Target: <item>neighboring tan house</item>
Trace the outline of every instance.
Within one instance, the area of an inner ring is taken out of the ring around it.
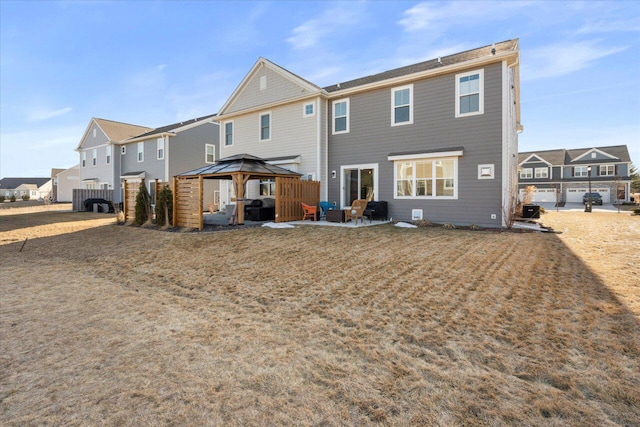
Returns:
[[[305,80],[285,69],[263,58],[259,58],[220,110],[217,117],[220,124],[220,158],[246,153],[263,158],[269,163],[303,174],[303,178],[322,182],[321,198],[326,198],[327,191],[326,186],[327,145],[326,126],[328,122],[326,112],[326,95],[321,88]],[[247,181],[245,197],[249,199],[274,197],[275,181],[267,180]],[[231,203],[236,199],[229,181],[220,181],[222,205]]]
[[[591,185],[591,191],[600,193],[604,203],[612,203],[616,201],[629,201],[631,181],[630,175],[631,161],[626,144],[617,146],[548,150],[519,153],[519,182],[518,186],[521,194],[526,187],[535,185],[536,189],[532,194],[533,202],[551,202],[582,203],[582,197],[588,190],[590,181]]]
[[[157,128],[120,142],[116,144],[121,172],[119,178],[119,182],[130,181],[138,181],[144,179],[152,198],[152,203],[155,203],[155,180],[162,182],[170,182],[175,175],[216,161],[219,157],[219,128],[214,114]],[[207,180],[203,193],[203,208],[207,208],[212,203],[217,209],[219,205],[219,185],[217,181]]]
[[[516,39],[403,67],[324,88],[330,100],[329,149],[329,200],[346,209],[356,199],[388,201],[389,216],[398,220],[427,219],[434,222],[462,225],[474,224],[486,227],[500,227],[505,225],[503,214],[517,197],[516,161],[518,134],[521,130],[519,90],[519,47]]]
[[[17,200],[21,200],[24,195],[28,195],[31,200],[43,199],[50,196],[52,189],[52,182],[51,178],[4,178],[0,180],[0,195],[1,195],[8,199],[14,194]]]
[[[52,189],[49,197],[51,202],[55,202],[57,199],[58,189],[56,175],[57,177],[57,174],[64,171],[64,169],[55,168],[51,170]]]
[[[80,164],[79,171],[80,189],[114,189],[120,187],[120,162],[117,143],[152,130],[151,128],[103,119],[97,118],[92,118],[76,150],[79,154]],[[113,202],[118,203],[122,201],[120,191],[114,191],[114,198]]]
[[[57,193],[55,202],[73,202],[73,189],[81,188],[81,185],[79,177],[79,173],[80,165],[76,165],[68,169],[63,170],[55,175],[54,183],[57,187]]]

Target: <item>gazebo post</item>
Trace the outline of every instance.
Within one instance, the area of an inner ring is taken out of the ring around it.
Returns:
[[[236,202],[237,208],[237,221],[238,225],[244,225],[244,175],[242,173],[234,175],[234,179],[236,182],[236,194],[237,204]]]

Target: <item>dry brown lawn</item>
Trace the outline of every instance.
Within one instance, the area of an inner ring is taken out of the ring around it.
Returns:
[[[547,213],[543,220],[563,234],[481,232],[435,228],[401,229],[389,225],[354,229],[306,226],[293,229],[254,229],[209,233],[171,233],[114,225],[112,216],[50,212],[0,217],[0,425],[16,426],[35,425],[430,425],[640,425],[640,218],[623,214]]]

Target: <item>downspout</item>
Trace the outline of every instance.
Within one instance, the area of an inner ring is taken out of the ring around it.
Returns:
[[[314,101],[314,108],[316,109],[317,113],[316,127],[317,127],[316,133],[317,143],[317,163],[316,167],[317,171],[317,179],[321,184],[321,191],[323,186],[322,183],[322,179],[324,174],[322,174],[322,155],[321,134],[321,130],[320,126],[321,122],[321,105],[319,105],[319,98]],[[321,200],[324,199],[321,193]]]

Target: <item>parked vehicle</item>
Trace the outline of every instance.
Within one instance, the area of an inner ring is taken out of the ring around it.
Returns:
[[[583,204],[587,204],[589,200],[589,196],[590,196],[591,202],[592,205],[596,204],[597,205],[602,205],[603,203],[602,197],[600,193],[594,192],[596,193],[585,193],[583,196]]]

